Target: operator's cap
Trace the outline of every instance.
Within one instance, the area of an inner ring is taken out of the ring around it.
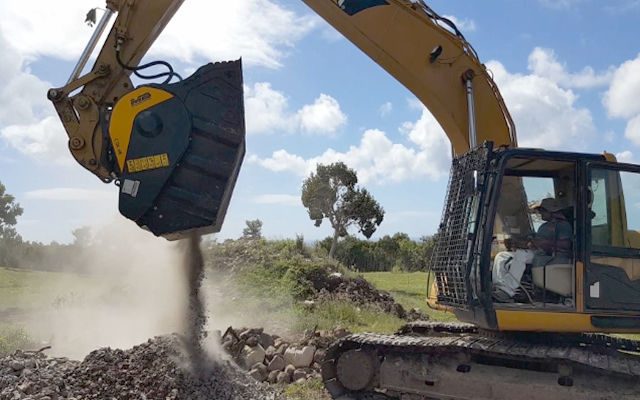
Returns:
[[[563,203],[557,199],[553,198],[546,198],[537,203],[530,208],[536,210],[540,209],[544,209],[550,212],[556,212],[561,210],[565,207]]]

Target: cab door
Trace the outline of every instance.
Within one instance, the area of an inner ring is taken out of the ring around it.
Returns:
[[[640,167],[624,164],[599,162],[587,164],[585,192],[586,206],[584,211],[586,263],[584,285],[585,306],[588,310],[599,311],[636,311],[640,309]]]

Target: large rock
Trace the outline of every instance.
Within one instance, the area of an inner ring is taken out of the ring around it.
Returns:
[[[291,378],[294,372],[296,368],[292,365],[287,365],[285,368],[284,372],[290,376]]]
[[[274,370],[269,373],[267,380],[270,384],[274,384],[277,383],[277,379],[279,374],[283,372],[281,371]]]
[[[300,369],[296,369],[293,373],[292,378],[293,381],[298,381],[298,380],[306,378],[307,374],[305,371],[305,370]]]
[[[291,376],[286,372],[279,372],[277,376],[276,382],[282,384],[291,382]]]
[[[266,354],[265,350],[258,343],[255,347],[251,347],[245,346],[241,358],[244,365],[247,368],[258,363],[263,363],[265,358]]]
[[[275,342],[273,337],[270,335],[263,332],[259,335],[258,340],[261,346],[266,349],[267,348],[271,346],[274,346]]]
[[[286,367],[286,363],[283,357],[279,355],[275,355],[271,361],[268,366],[268,371],[282,371]]]
[[[265,365],[261,363],[255,363],[250,369],[249,375],[251,375],[255,379],[259,381],[263,381],[267,378],[268,374],[267,369]]]
[[[284,355],[284,359],[287,364],[290,364],[297,368],[301,368],[308,367],[312,364],[314,356],[316,349],[314,346],[306,346],[301,349],[296,349],[290,348],[285,351]]]
[[[269,360],[271,360],[276,353],[276,349],[274,346],[270,346],[266,348],[266,358]]]
[[[251,377],[260,382],[264,381],[265,380],[267,376],[266,372],[260,371],[262,370],[257,369],[253,368],[255,369],[251,369],[248,373]]]

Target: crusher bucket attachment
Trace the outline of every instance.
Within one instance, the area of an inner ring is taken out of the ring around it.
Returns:
[[[245,152],[245,132],[241,60],[204,65],[188,78],[176,83],[141,86],[121,98],[113,108],[109,124],[109,134],[120,176],[117,182],[120,188],[119,209],[123,215],[154,234],[172,240],[183,238],[191,234],[202,234],[218,232],[222,224]]]

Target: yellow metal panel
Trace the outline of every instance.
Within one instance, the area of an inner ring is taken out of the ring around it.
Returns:
[[[166,167],[170,165],[167,152],[162,154],[144,157],[136,159],[130,159],[126,161],[129,174],[130,173],[141,172],[143,171]]]
[[[496,315],[498,323],[498,329],[502,331],[521,331],[544,332],[588,332],[597,330],[591,323],[591,315],[587,314],[571,313],[566,312],[562,313],[556,312],[532,311],[502,310],[496,310]]]
[[[576,312],[583,312],[585,307],[584,300],[584,264],[581,262],[576,262],[576,295],[575,302],[576,300]]]
[[[164,101],[173,98],[172,94],[161,89],[150,87],[141,87],[123,96],[116,104],[112,112],[109,130],[111,140],[121,172],[124,171],[124,166],[134,122],[135,117],[141,112]],[[141,169],[136,163],[136,170]],[[140,159],[133,162],[140,163]]]

